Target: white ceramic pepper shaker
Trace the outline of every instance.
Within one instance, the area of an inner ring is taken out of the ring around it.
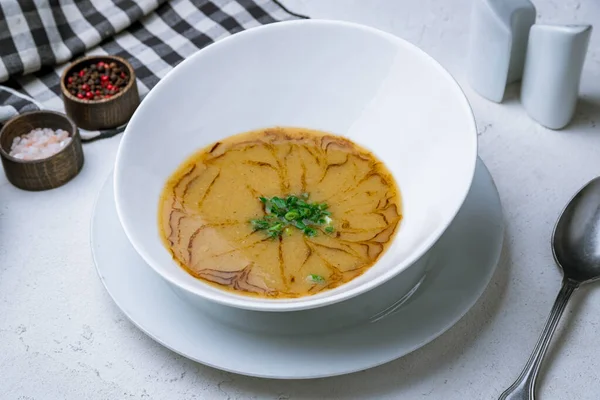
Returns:
[[[577,102],[581,75],[592,27],[588,25],[567,25],[563,26],[543,25],[536,25],[531,29],[521,90],[521,102],[530,116],[542,125],[552,129],[560,129],[567,125],[573,117]]]
[[[507,83],[518,81],[522,76],[528,37],[530,27],[534,24],[536,16],[536,10],[533,4],[528,0],[474,0],[473,5],[471,19],[468,70],[468,78],[473,89],[485,98],[497,102],[502,101]]]

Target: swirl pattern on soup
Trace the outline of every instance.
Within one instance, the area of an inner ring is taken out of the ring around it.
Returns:
[[[218,287],[235,293],[270,298],[292,298],[315,294],[341,285],[362,274],[377,261],[392,240],[402,218],[400,196],[396,183],[384,164],[370,152],[345,138],[317,131],[295,128],[271,128],[233,136],[199,151],[182,164],[169,179],[162,192],[159,207],[159,226],[163,242],[177,263],[193,276]]]

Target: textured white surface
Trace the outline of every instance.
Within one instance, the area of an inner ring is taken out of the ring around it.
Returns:
[[[515,87],[509,89],[503,105],[483,100],[469,88],[464,75],[470,1],[452,0],[405,1],[373,0],[283,0],[291,9],[319,18],[344,19],[387,30],[416,44],[440,61],[463,85],[477,118],[480,135],[480,153],[498,184],[506,215],[507,237],[502,263],[482,299],[455,327],[427,346],[406,357],[373,370],[342,377],[312,381],[270,381],[227,374],[189,361],[154,343],[126,321],[108,297],[96,275],[89,248],[90,216],[96,194],[112,167],[119,137],[84,146],[86,162],[81,174],[68,185],[50,192],[31,193],[19,191],[0,177],[0,399],[317,399],[424,399],[465,400],[494,399],[516,377],[533,346],[559,288],[560,276],[552,261],[548,242],[556,217],[573,192],[600,172],[600,36],[593,32],[582,78],[582,97],[574,121],[563,131],[549,131],[533,122],[518,103]],[[600,389],[600,284],[583,288],[575,296],[555,337],[540,383],[541,399],[597,400]],[[600,22],[600,3],[594,0],[538,0],[538,19],[546,23]]]

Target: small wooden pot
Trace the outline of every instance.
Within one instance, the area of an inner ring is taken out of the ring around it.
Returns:
[[[78,129],[74,122],[64,114],[52,111],[35,111],[22,114],[8,121],[0,131],[0,155],[6,176],[13,185],[24,190],[37,191],[55,188],[64,184],[77,175],[82,168],[84,160],[81,140]],[[38,160],[22,160],[9,155],[13,139],[27,133],[36,128],[50,128],[54,130],[61,129],[66,131],[73,140],[57,153],[47,158]]]
[[[76,61],[64,70],[61,79],[61,91],[66,112],[80,128],[88,130],[98,130],[115,128],[128,122],[140,102],[134,69],[125,59],[115,56],[104,55],[102,56],[91,56],[82,58]],[[121,91],[109,98],[98,100],[88,100],[80,99],[70,93],[67,89],[67,78],[73,73],[100,61],[109,63],[114,62],[130,76],[129,82]]]

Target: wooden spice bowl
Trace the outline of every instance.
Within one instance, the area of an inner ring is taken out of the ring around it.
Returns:
[[[0,157],[8,180],[15,186],[24,190],[37,191],[50,189],[58,187],[69,181],[79,173],[83,165],[84,160],[81,140],[78,129],[74,122],[64,114],[52,111],[35,111],[24,113],[8,121],[0,131]],[[66,146],[57,153],[49,157],[38,160],[23,160],[10,156],[11,146],[15,137],[23,135],[37,128],[49,128],[54,130],[61,129],[66,131],[72,139]]]
[[[134,69],[131,64],[121,57],[106,55],[90,56],[79,59],[73,63],[63,71],[60,84],[64,104],[66,112],[80,128],[88,130],[98,130],[115,128],[128,122],[140,102]],[[97,100],[80,99],[69,92],[67,88],[67,79],[72,74],[101,61],[105,63],[115,62],[130,77],[127,85],[111,97]]]

